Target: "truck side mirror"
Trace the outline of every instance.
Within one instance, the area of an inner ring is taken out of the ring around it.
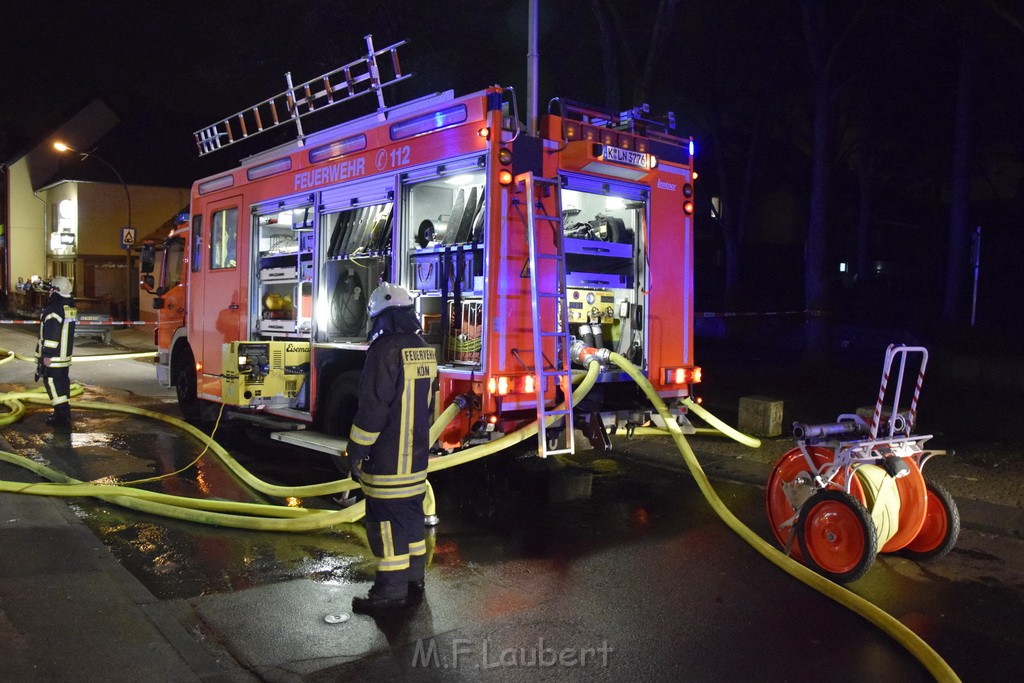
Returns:
[[[153,275],[149,274],[143,274],[140,280],[140,288],[144,291],[148,292],[152,292],[154,288],[155,282]]]
[[[140,273],[149,274],[153,272],[155,268],[155,245],[151,243],[144,243],[140,248]],[[152,288],[152,277],[149,277],[150,289]]]

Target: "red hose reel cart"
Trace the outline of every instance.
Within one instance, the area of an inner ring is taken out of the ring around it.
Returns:
[[[835,423],[812,425],[794,423],[794,433],[798,445],[780,458],[769,477],[766,495],[767,511],[773,533],[788,554],[835,582],[848,583],[864,576],[879,552],[896,552],[916,560],[941,558],[955,545],[960,529],[959,511],[953,499],[943,487],[922,477],[922,468],[930,458],[942,452],[923,449],[931,435],[913,435],[918,401],[928,357],[925,347],[892,345],[886,350],[880,389],[873,413],[868,420],[856,414],[840,414]],[[901,411],[900,400],[908,364],[920,362],[909,410]],[[892,399],[888,401],[890,373],[896,360],[899,364]]]

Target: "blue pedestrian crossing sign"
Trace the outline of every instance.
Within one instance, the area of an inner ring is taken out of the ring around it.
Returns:
[[[121,247],[124,249],[130,249],[136,242],[136,228],[124,227],[121,230]]]

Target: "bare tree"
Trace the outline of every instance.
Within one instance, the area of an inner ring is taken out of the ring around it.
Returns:
[[[661,59],[664,48],[673,31],[676,11],[680,0],[660,0],[651,27],[644,55],[635,55],[629,47],[637,42],[628,38],[616,4],[610,0],[591,0],[591,5],[601,38],[600,43],[605,80],[605,106],[616,109],[645,102],[658,64]],[[622,102],[625,82],[620,67],[620,56],[624,59],[626,77],[632,79],[632,87],[628,89],[632,102]],[[633,21],[642,21],[633,11]],[[639,67],[641,56],[644,64],[642,72]]]
[[[968,222],[969,208],[969,166],[971,151],[971,93],[972,89],[971,56],[967,37],[962,34],[958,37],[958,64],[955,97],[955,117],[953,139],[951,179],[951,198],[945,285],[942,315],[944,322],[951,324],[962,322],[963,294],[968,265],[966,256],[969,236]]]
[[[825,264],[827,245],[826,201],[828,178],[828,137],[831,114],[831,100],[833,93],[833,64],[846,38],[864,11],[863,4],[836,38],[832,38],[829,28],[827,4],[816,0],[801,0],[803,24],[810,74],[812,105],[811,138],[811,186],[808,225],[804,251],[804,273],[805,309],[809,312],[805,327],[807,351],[811,354],[824,352],[826,340],[826,324],[820,313],[827,309],[827,290],[825,278]]]

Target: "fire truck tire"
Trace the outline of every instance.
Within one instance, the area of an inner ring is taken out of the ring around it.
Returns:
[[[960,516],[957,505],[951,495],[941,485],[926,480],[927,496],[925,521],[914,539],[897,553],[911,559],[921,561],[937,559],[946,555],[956,544],[960,530]]]
[[[805,563],[820,574],[837,583],[848,583],[861,578],[871,566],[877,554],[878,538],[875,526],[867,509],[851,495],[839,490],[828,489],[817,492],[802,505],[796,527],[796,534]]]
[[[185,420],[191,423],[198,423],[201,419],[201,405],[197,391],[197,381],[194,356],[190,349],[186,346],[176,357],[172,375],[174,380],[179,408]]]
[[[331,382],[325,402],[320,425],[320,431],[333,436],[347,438],[358,407],[358,389],[361,371],[357,370],[342,372]],[[349,472],[349,463],[346,457],[336,456],[331,458],[341,474],[347,476]]]

